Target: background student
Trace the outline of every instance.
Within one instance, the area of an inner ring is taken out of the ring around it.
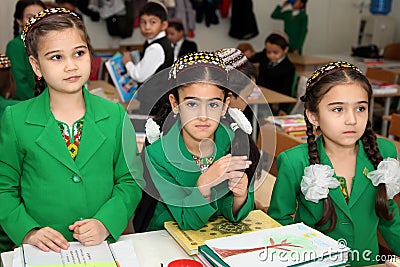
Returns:
[[[289,45],[287,35],[284,33],[279,31],[275,31],[268,36],[265,41],[265,47],[262,51],[255,54],[250,60],[253,63],[259,63],[259,71],[257,80],[257,84],[259,85],[286,95],[293,96],[293,85],[295,74],[295,65],[288,59],[287,54]],[[274,114],[283,115],[287,113],[290,106],[290,104],[281,104],[277,105],[272,105],[271,108]]]
[[[274,188],[268,214],[283,225],[297,222],[301,222],[320,230],[337,240],[342,240],[354,251],[358,251],[361,259],[351,258],[352,266],[363,266],[372,264],[362,256],[369,250],[368,257],[374,261],[379,252],[378,247],[377,229],[381,233],[395,254],[400,256],[400,218],[398,208],[392,197],[400,192],[400,168],[394,144],[388,140],[376,138],[368,118],[368,108],[372,93],[371,86],[365,76],[354,66],[345,62],[334,62],[320,68],[309,78],[305,95],[301,98],[305,105],[305,115],[307,127],[307,142],[281,153],[277,158],[278,174]],[[317,138],[314,133],[320,134]]]
[[[37,78],[36,89],[39,96],[7,108],[3,115],[0,127],[0,151],[8,151],[0,154],[0,224],[6,233],[17,246],[22,243],[34,245],[45,251],[53,250],[57,252],[68,247],[67,241],[77,240],[86,246],[98,244],[106,239],[113,241],[117,240],[125,228],[141,198],[141,189],[138,184],[142,179],[142,163],[138,156],[134,130],[122,106],[91,94],[83,87],[90,74],[91,64],[91,48],[88,36],[83,23],[76,14],[62,8],[44,10],[36,15],[33,20],[27,22],[23,36],[30,62]],[[43,87],[45,81],[48,87]]]
[[[284,31],[289,37],[289,52],[296,54],[302,54],[302,50],[303,46],[308,30],[308,16],[306,12],[306,8],[307,0],[287,0],[281,5],[277,5],[275,9],[271,15],[271,18],[276,19],[283,20],[284,24]],[[283,9],[288,6],[291,5],[292,9]]]
[[[184,28],[182,22],[175,20],[168,22],[167,35],[168,38],[171,42],[172,46],[174,50],[174,60],[178,59],[177,58],[189,53],[198,51],[197,44],[193,41],[186,39],[185,34]]]
[[[46,8],[45,5],[39,0],[19,0],[16,4],[15,8],[13,29],[14,39],[7,43],[6,54],[13,64],[11,69],[16,85],[16,91],[15,100],[25,100],[34,97],[35,76],[29,61],[21,36],[21,32],[23,27],[29,18]]]
[[[147,122],[146,129],[148,143],[144,153],[149,176],[154,188],[146,188],[144,194],[153,197],[141,202],[135,215],[134,224],[136,231],[162,230],[164,221],[175,220],[182,229],[200,229],[212,217],[220,215],[235,223],[246,217],[254,206],[254,197],[252,181],[259,158],[259,151],[250,149],[248,136],[251,132],[251,125],[237,109],[227,111],[230,100],[229,94],[233,91],[237,93],[251,82],[240,72],[233,70],[227,71],[222,59],[213,52],[198,52],[188,54],[178,59],[165,76],[169,80],[153,82],[154,77],[143,85],[151,84],[169,85],[165,92],[168,96],[170,104],[159,117],[154,118],[158,125],[152,120]],[[230,90],[228,81],[243,81]],[[236,123],[232,124],[233,130],[229,126],[233,119]],[[155,198],[155,204],[151,203]]]
[[[171,46],[171,43],[166,36],[166,30],[168,25],[166,8],[161,3],[149,2],[140,10],[140,29],[142,34],[146,39],[143,49],[142,57],[139,63],[135,65],[132,61],[130,54],[130,52],[124,52],[123,60],[122,60],[126,67],[129,75],[137,82],[142,83],[156,73],[166,68],[171,66],[174,60],[173,55],[173,50]]]
[[[15,93],[15,83],[10,69],[11,67],[11,62],[7,56],[3,54],[0,54],[0,119],[6,107],[17,103],[20,102],[16,100],[12,100],[13,97]]]

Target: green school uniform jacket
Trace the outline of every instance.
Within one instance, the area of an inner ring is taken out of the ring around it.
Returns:
[[[375,198],[377,189],[365,174],[369,171],[375,170],[372,164],[368,159],[361,141],[359,141],[359,148],[356,162],[356,170],[348,205],[339,187],[329,190],[329,195],[332,199],[337,215],[336,229],[326,234],[337,240],[345,239],[348,245],[353,251],[358,250],[360,257],[360,261],[354,260],[352,266],[377,264],[372,261],[363,260],[362,255],[364,251],[370,250],[371,254],[367,252],[369,259],[374,259],[378,252],[377,228],[381,232],[390,247],[396,254],[400,256],[400,215],[396,204],[392,199],[388,202],[390,210],[394,213],[395,217],[389,221],[379,218],[375,212]],[[286,225],[291,223],[302,222],[312,227],[321,219],[323,212],[323,202],[314,203],[306,200],[300,188],[301,182],[305,167],[309,166],[309,161],[307,144],[302,144],[281,153],[277,160],[279,171],[272,195],[268,214],[280,223]],[[378,139],[378,146],[383,158],[397,158],[395,146],[390,141],[383,139]],[[333,167],[324,149],[322,138],[317,138],[317,145],[321,164]],[[296,212],[294,220],[291,216]],[[299,206],[296,211],[296,202]]]
[[[271,18],[275,19],[284,20],[284,32],[288,35],[289,39],[289,52],[294,52],[292,51],[298,50],[301,55],[303,46],[308,30],[308,16],[306,12],[302,10],[295,16],[292,15],[292,10],[282,10],[282,8],[279,4],[275,9],[271,15]]]
[[[9,106],[19,103],[20,102],[16,100],[6,99],[4,97],[0,96],[0,120],[1,118],[1,117],[6,107]]]
[[[33,228],[49,226],[63,234],[68,241],[73,241],[72,232],[67,229],[69,225],[80,219],[94,218],[102,222],[109,231],[111,241],[118,239],[125,228],[141,198],[141,189],[138,185],[143,182],[142,163],[138,155],[134,129],[122,106],[93,95],[83,88],[86,110],[78,154],[74,161],[71,157],[56,121],[50,110],[49,93],[47,89],[37,97],[6,108],[1,121],[0,132],[0,225],[15,244],[20,245],[26,234]]]
[[[7,44],[6,53],[7,56],[10,60],[12,65],[11,70],[14,79],[16,84],[16,94],[14,98],[17,100],[26,100],[34,97],[35,79],[35,75],[29,61],[27,53],[20,35],[19,35]]]
[[[167,134],[152,144],[146,147],[146,163],[155,185],[165,203],[161,202],[157,203],[155,211],[147,230],[156,230],[163,229],[163,222],[168,221],[175,220],[181,229],[191,229],[196,230],[204,226],[209,219],[213,216],[222,215],[230,221],[237,222],[245,218],[254,207],[254,196],[253,189],[249,188],[248,196],[246,202],[235,217],[232,211],[233,199],[233,195],[227,186],[227,182],[223,182],[212,189],[212,201],[210,202],[202,196],[197,187],[197,181],[201,173],[192,156],[186,147],[180,133],[180,123],[176,122]],[[233,132],[220,124],[215,133],[215,149],[216,153],[214,161],[229,153],[230,149],[230,144],[233,137]]]

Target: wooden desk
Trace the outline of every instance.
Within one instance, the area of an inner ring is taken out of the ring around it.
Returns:
[[[336,60],[332,58],[327,58],[315,56],[307,55],[302,55],[288,54],[288,57],[293,64],[295,65],[296,69],[296,71],[312,71],[316,70],[319,66],[325,65]]]
[[[289,103],[296,103],[297,99],[266,88],[261,86],[257,86],[261,89],[262,95],[256,98],[249,98],[247,99],[247,103],[251,106],[254,114],[252,124],[253,128],[253,132],[252,134],[253,140],[256,140],[257,136],[257,127],[258,109],[258,105],[263,104],[268,104]]]
[[[138,260],[140,266],[167,266],[169,262],[170,262],[176,259],[190,258],[185,252],[165,230],[161,230],[159,231],[154,231],[150,232],[133,234],[121,236],[119,240],[131,240],[133,244]],[[12,263],[13,251],[1,253],[2,264],[3,262],[3,267],[12,267]]]

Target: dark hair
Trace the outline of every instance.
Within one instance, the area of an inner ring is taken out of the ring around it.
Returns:
[[[88,35],[84,24],[82,20],[70,14],[54,14],[42,19],[35,23],[29,31],[26,37],[25,43],[28,56],[32,55],[36,60],[38,57],[38,46],[42,38],[48,33],[52,31],[59,31],[71,28],[75,28],[81,31],[82,38],[86,41],[91,56],[93,53],[93,49],[90,43],[90,39]],[[45,88],[45,82],[43,78],[36,77],[35,92],[35,96],[39,95]]]
[[[301,0],[301,1],[303,4],[302,10],[306,10],[306,8],[307,0]]]
[[[319,79],[307,86],[306,93],[300,98],[304,103],[305,110],[318,114],[318,107],[320,102],[324,95],[330,91],[330,89],[337,85],[354,83],[359,85],[368,92],[368,101],[370,102],[372,94],[371,86],[367,78],[357,70],[348,68],[337,69],[322,75]],[[364,148],[364,150],[375,169],[383,159],[378,147],[375,134],[371,126],[370,120],[368,121],[364,133],[361,138]],[[387,201],[386,186],[382,183],[377,186],[377,190],[375,202],[375,210],[378,217],[388,220],[393,219],[393,214],[390,214]],[[336,227],[337,219],[337,215],[332,200],[329,195],[323,200],[324,204],[324,212],[322,217],[316,226],[321,227],[330,221],[330,225],[325,231],[330,232]],[[307,139],[310,164],[319,164],[320,160],[312,124],[308,119],[305,112],[304,112],[307,129]]]
[[[163,21],[167,21],[167,12],[165,8],[159,3],[152,2],[148,2],[140,11],[139,14],[139,16],[146,15],[153,15],[159,18],[163,23]]]
[[[168,23],[168,27],[172,27],[173,28],[177,31],[184,31],[184,28],[182,22],[178,21],[174,21],[176,20],[172,21],[169,21]]]
[[[19,0],[16,5],[14,14],[13,31],[14,38],[20,35],[20,27],[17,21],[18,20],[22,20],[24,11],[28,6],[34,5],[38,5],[44,8],[43,9],[47,8],[46,7],[44,3],[42,1],[38,0]]]
[[[289,44],[288,43],[281,35],[274,33],[272,33],[266,38],[265,43],[269,43],[280,46],[283,50],[287,48]]]

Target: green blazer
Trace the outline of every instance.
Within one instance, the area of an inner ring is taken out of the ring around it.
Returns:
[[[303,46],[308,30],[308,16],[306,12],[302,10],[295,16],[292,15],[292,10],[282,10],[282,8],[279,4],[275,9],[271,15],[271,18],[275,19],[284,20],[284,32],[288,35],[289,39],[289,52],[294,52],[292,51],[298,50],[301,55]]]
[[[33,228],[49,226],[62,233],[68,241],[73,241],[72,232],[68,231],[68,226],[77,220],[84,218],[95,218],[102,222],[109,231],[111,240],[116,240],[124,230],[141,198],[140,183],[143,187],[143,167],[138,153],[134,129],[122,106],[93,95],[83,88],[86,110],[83,129],[77,157],[73,160],[69,153],[56,121],[50,110],[49,93],[47,88],[40,96],[6,108],[0,126],[0,188],[0,224],[14,243],[19,246],[26,234]]]
[[[29,61],[27,53],[20,35],[19,35],[7,44],[6,53],[7,57],[10,59],[12,65],[11,70],[14,79],[16,84],[16,94],[14,99],[19,100],[26,100],[34,97],[35,79],[35,75]]]
[[[339,187],[329,190],[329,194],[332,199],[337,215],[336,229],[326,234],[337,240],[345,239],[349,248],[360,251],[360,262],[355,261],[353,265],[370,265],[374,262],[363,261],[361,256],[364,251],[369,250],[373,253],[369,257],[374,260],[379,251],[378,247],[377,230],[381,232],[390,247],[396,254],[400,256],[400,215],[396,204],[392,199],[388,202],[390,209],[395,215],[394,219],[389,221],[381,219],[375,214],[375,204],[376,188],[365,174],[369,171],[375,170],[372,164],[368,159],[361,141],[359,141],[359,149],[356,161],[357,161],[356,171],[348,204],[346,204],[344,197]],[[272,195],[268,214],[280,223],[286,225],[291,223],[302,222],[312,227],[321,219],[323,212],[323,202],[314,203],[306,200],[300,188],[301,182],[305,167],[309,166],[308,148],[306,144],[302,144],[281,153],[278,157],[277,162],[279,171]],[[395,146],[390,141],[383,139],[378,139],[378,146],[383,158],[397,158]],[[322,138],[318,138],[317,143],[321,164],[332,166],[324,148]],[[290,216],[296,212],[294,219]]]
[[[227,186],[227,182],[223,182],[212,189],[212,201],[210,202],[202,196],[197,187],[197,181],[201,173],[191,154],[187,149],[181,136],[180,131],[181,126],[178,120],[173,126],[167,134],[152,144],[147,146],[145,150],[146,154],[146,164],[152,179],[164,202],[157,202],[155,211],[147,230],[156,230],[163,229],[163,223],[166,221],[176,220],[181,229],[192,229],[196,230],[204,226],[209,219],[214,216],[222,215],[231,221],[237,222],[245,218],[254,207],[254,190],[249,188],[248,196],[246,201],[241,209],[235,217],[232,211],[233,199],[233,195]],[[220,124],[215,133],[215,160],[216,160],[229,153],[231,140],[233,139],[233,131]]]

